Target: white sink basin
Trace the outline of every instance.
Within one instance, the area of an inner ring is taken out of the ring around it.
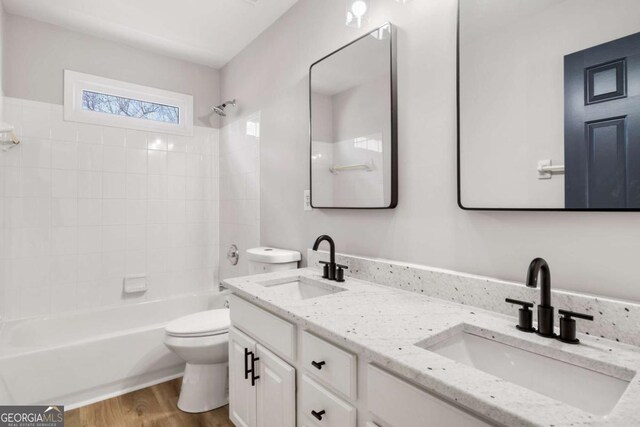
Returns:
[[[304,300],[345,291],[346,289],[304,277],[299,277],[293,279],[289,278],[281,280],[258,283],[268,288],[275,295],[280,295],[289,299],[298,300]]]
[[[627,388],[629,381],[608,375],[496,341],[473,333],[473,327],[464,324],[454,335],[439,341],[432,339],[416,344],[423,348],[523,387],[560,401],[598,416],[605,416],[611,412]]]

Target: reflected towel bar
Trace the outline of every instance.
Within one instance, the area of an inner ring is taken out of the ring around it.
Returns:
[[[548,160],[542,160],[538,162],[537,172],[538,174],[538,179],[551,179],[553,173],[565,173],[565,165],[552,165],[552,160],[546,159]]]
[[[331,173],[335,174],[341,171],[358,170],[365,170],[369,172],[375,170],[375,165],[372,159],[370,161],[364,164],[356,164],[350,165],[334,166],[329,169]]]

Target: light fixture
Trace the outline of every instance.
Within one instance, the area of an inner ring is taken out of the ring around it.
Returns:
[[[346,9],[346,25],[352,27],[356,28],[360,28],[368,23],[369,19],[370,11],[370,0],[347,0]]]

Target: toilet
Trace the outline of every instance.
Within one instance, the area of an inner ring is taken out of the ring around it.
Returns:
[[[166,335],[165,344],[169,349],[186,362],[178,404],[178,408],[185,412],[194,413],[205,412],[228,404],[228,332],[230,325],[230,309],[215,309],[191,314],[172,321],[165,328]],[[247,257],[250,274],[256,274],[293,269],[297,268],[301,257],[299,252],[266,247],[247,249]]]
[[[165,329],[166,335],[165,344],[169,349],[186,362],[178,404],[178,408],[185,412],[196,413],[212,410],[228,403],[228,331],[230,323],[229,309],[216,309],[196,313],[182,317],[169,323]]]

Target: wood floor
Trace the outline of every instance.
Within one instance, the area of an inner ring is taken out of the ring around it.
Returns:
[[[180,411],[177,407],[177,402],[180,390],[181,378],[136,391],[73,410],[65,412],[65,427],[200,427],[234,427],[228,417],[228,406],[204,413],[198,414],[190,414]]]

